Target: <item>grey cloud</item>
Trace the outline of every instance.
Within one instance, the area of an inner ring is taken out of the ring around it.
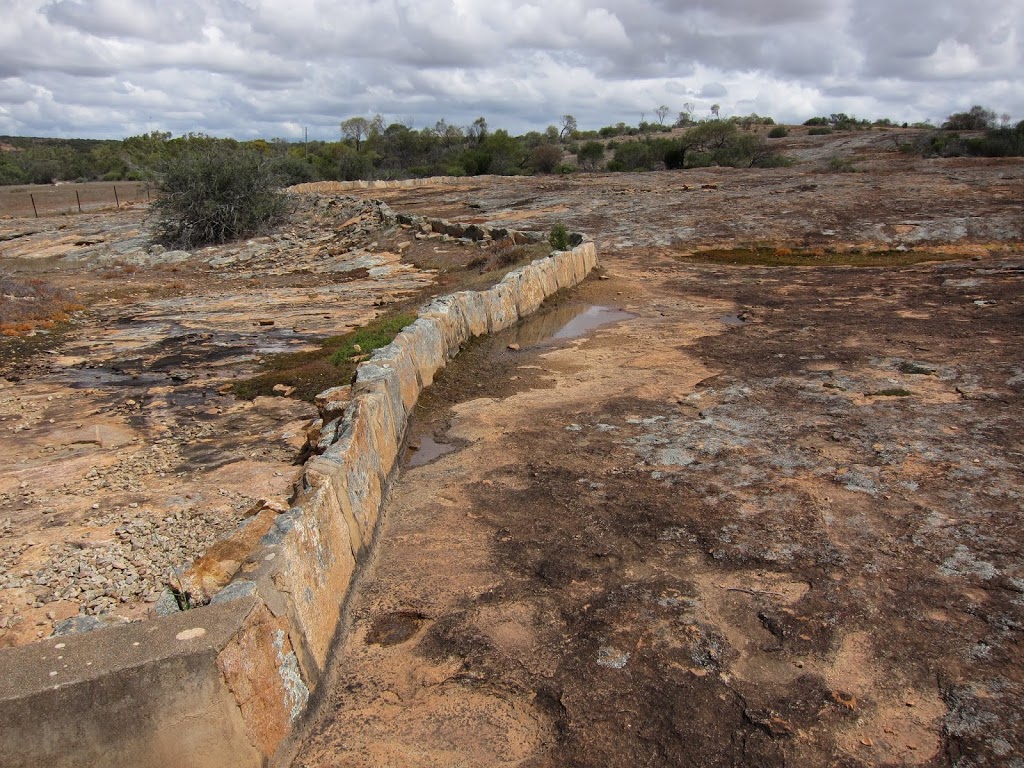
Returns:
[[[720,83],[712,82],[704,85],[696,95],[702,98],[709,98],[714,99],[721,98],[728,95],[727,89]]]
[[[201,35],[206,16],[202,5],[192,0],[176,0],[172,2],[160,0],[57,0],[43,9],[43,13],[52,23],[62,25],[81,32],[103,38],[112,37],[164,42],[178,42],[195,38]]]
[[[1017,73],[1024,68],[1024,4],[977,0],[967,6],[956,0],[716,0],[424,0],[55,0],[7,0],[14,23],[0,25],[0,125],[26,134],[50,130],[116,136],[140,129],[279,135],[306,123],[324,138],[335,138],[340,118],[381,111],[390,119],[409,115],[422,127],[442,118],[464,125],[483,113],[493,125],[518,131],[541,128],[570,112],[586,127],[637,119],[661,102],[678,111],[686,100],[696,102],[702,115],[713,100],[721,103],[723,115],[752,110],[791,120],[834,111],[901,118],[943,117],[967,99],[1024,117],[1024,87]]]

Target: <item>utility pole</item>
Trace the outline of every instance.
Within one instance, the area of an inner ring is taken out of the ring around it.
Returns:
[[[304,158],[308,158],[308,127],[304,127]]]

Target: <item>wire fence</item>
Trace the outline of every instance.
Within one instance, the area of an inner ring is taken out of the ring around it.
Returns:
[[[66,215],[118,208],[150,201],[157,191],[150,182],[86,182],[49,185],[24,185],[0,187],[0,216],[20,218],[39,218],[47,216]]]

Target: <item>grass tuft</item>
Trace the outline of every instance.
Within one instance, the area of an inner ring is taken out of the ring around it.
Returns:
[[[375,349],[390,343],[401,329],[416,319],[415,314],[403,313],[381,317],[352,333],[326,338],[317,350],[273,355],[264,361],[261,372],[254,376],[236,383],[231,391],[239,398],[252,399],[258,396],[275,396],[274,386],[280,384],[296,388],[293,397],[312,403],[317,394],[329,388],[351,383],[359,361]]]

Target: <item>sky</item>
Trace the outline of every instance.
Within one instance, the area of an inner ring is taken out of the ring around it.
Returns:
[[[0,0],[0,135],[119,138],[155,131],[253,138],[337,140],[342,119],[377,114],[420,130],[442,120],[462,126],[483,115],[489,126],[517,134],[559,123],[564,114],[574,115],[581,130],[656,119],[655,108],[667,105],[671,121],[689,104],[700,119],[717,103],[722,117],[755,113],[791,123],[840,111],[859,118],[941,122],[947,115],[981,104],[1017,121],[1024,118],[1024,0],[453,0]]]

